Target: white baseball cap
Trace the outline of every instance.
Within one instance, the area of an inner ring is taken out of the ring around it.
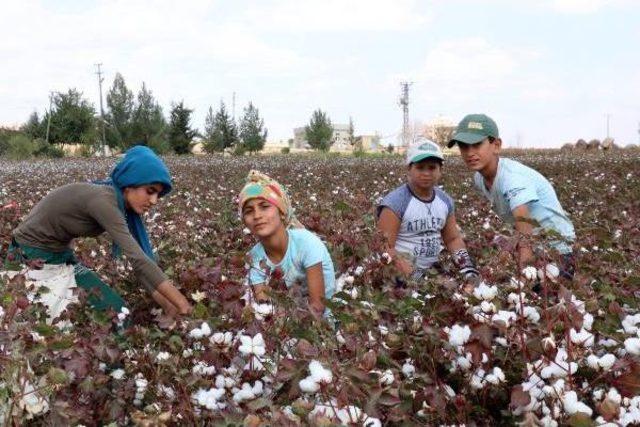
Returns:
[[[407,151],[406,162],[407,166],[413,163],[419,162],[427,158],[434,157],[441,160],[445,160],[441,148],[435,142],[428,140],[424,140],[409,147]]]

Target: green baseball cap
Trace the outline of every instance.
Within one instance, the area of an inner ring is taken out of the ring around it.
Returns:
[[[488,137],[500,138],[497,126],[494,120],[484,114],[469,114],[461,120],[457,127],[456,132],[447,145],[449,149],[459,142],[466,144],[475,144],[479,143]]]

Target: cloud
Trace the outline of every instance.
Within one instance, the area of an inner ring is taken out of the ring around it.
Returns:
[[[613,6],[619,6],[632,3],[631,1],[627,0],[551,0],[548,6],[557,12],[567,14],[593,14],[605,8]]]
[[[256,6],[248,10],[246,17],[250,23],[264,29],[277,32],[301,32],[370,31],[374,32],[385,31],[399,31],[414,30],[429,23],[432,19],[429,15],[418,11],[420,2],[412,0],[278,0]]]
[[[522,79],[523,64],[539,55],[535,52],[522,49],[509,48],[493,45],[483,38],[466,38],[454,40],[445,41],[436,46],[428,52],[420,70],[413,75],[418,86],[422,86],[426,97],[430,100],[454,99],[463,102],[483,96],[490,96],[496,92],[502,91],[507,87]]]

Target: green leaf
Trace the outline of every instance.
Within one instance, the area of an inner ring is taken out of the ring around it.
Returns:
[[[53,341],[49,344],[49,348],[54,351],[67,349],[73,347],[74,343],[74,341],[70,338],[64,338],[57,340]]]
[[[195,306],[192,313],[193,317],[201,319],[204,319],[208,317],[208,307],[200,302],[195,305]]]
[[[48,325],[44,323],[40,323],[40,324],[34,326],[34,330],[39,334],[45,337],[49,337],[55,335],[58,329],[50,325]]]
[[[591,417],[583,413],[576,413],[570,417],[567,421],[567,425],[574,427],[590,427],[595,425]]]
[[[271,403],[268,399],[264,398],[260,398],[255,400],[254,400],[247,404],[247,408],[253,412],[257,411],[260,409],[270,406]]]
[[[53,367],[51,368],[50,368],[47,374],[48,380],[49,378],[50,383],[55,384],[65,384],[69,378],[64,370],[57,368]]]

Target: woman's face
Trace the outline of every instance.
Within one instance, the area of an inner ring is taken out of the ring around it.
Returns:
[[[275,206],[266,200],[258,198],[254,198],[246,202],[242,209],[242,217],[245,224],[249,229],[252,234],[260,239],[266,238],[272,236],[284,226],[279,209]]]
[[[157,203],[159,196],[163,189],[162,184],[156,183],[152,184],[144,185],[136,187],[128,187],[124,189],[123,194],[126,208],[132,210],[138,214],[141,215],[148,211],[153,206]]]

